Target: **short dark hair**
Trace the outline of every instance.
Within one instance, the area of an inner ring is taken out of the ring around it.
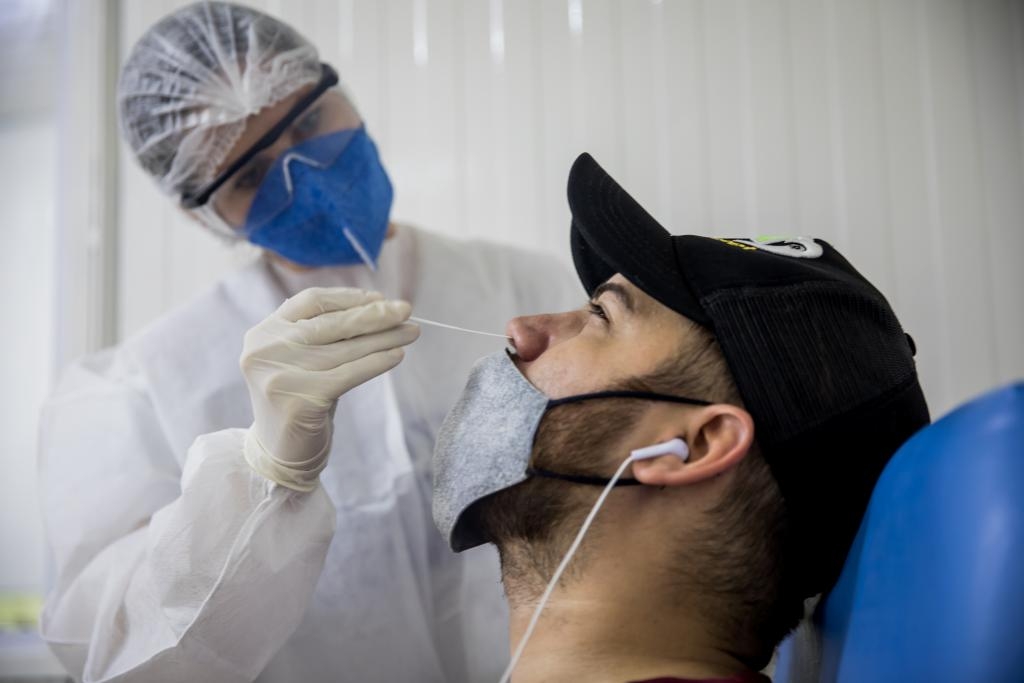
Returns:
[[[691,529],[686,536],[686,561],[679,564],[680,577],[688,587],[696,588],[696,607],[720,632],[717,636],[735,641],[736,633],[746,634],[751,652],[742,653],[755,671],[767,665],[777,644],[797,625],[803,613],[803,600],[789,547],[789,529],[783,495],[755,441],[748,454],[735,468],[733,478],[721,501],[707,512],[706,526],[694,534]],[[716,403],[727,403],[744,407],[720,347],[711,331],[687,319],[686,343],[680,353],[637,382],[636,389],[699,398]]]

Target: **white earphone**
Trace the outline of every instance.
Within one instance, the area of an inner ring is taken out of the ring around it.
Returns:
[[[684,462],[689,458],[689,449],[685,441],[679,437],[631,451],[630,456],[623,461],[594,504],[565,555],[554,573],[536,606],[525,631],[513,653],[512,657],[501,678],[499,683],[508,683],[512,673],[521,656],[532,634],[542,612],[559,580],[578,548],[582,540],[608,495],[630,463],[638,460],[654,458],[663,455],[674,455]]]
[[[689,450],[685,441],[678,437],[670,440],[631,451],[630,460],[633,461],[653,458],[670,454],[675,455],[685,462],[688,458],[689,454]]]

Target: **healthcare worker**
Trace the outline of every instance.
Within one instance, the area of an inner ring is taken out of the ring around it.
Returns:
[[[110,350],[80,360],[67,371],[41,417],[41,463],[46,524],[56,564],[55,586],[42,614],[42,633],[71,674],[86,681],[474,681],[496,679],[507,660],[505,614],[496,559],[491,553],[454,556],[431,523],[431,454],[436,431],[475,359],[505,342],[431,327],[419,330],[405,321],[412,310],[424,318],[499,332],[510,315],[574,304],[581,292],[555,260],[525,251],[452,240],[388,221],[393,191],[366,126],[312,46],[286,24],[246,7],[212,1],[188,6],[159,21],[136,44],[122,69],[118,97],[122,134],[138,160],[165,192],[210,230],[263,247],[262,256],[203,295]]]

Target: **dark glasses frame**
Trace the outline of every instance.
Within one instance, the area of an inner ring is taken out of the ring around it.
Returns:
[[[216,191],[233,175],[243,167],[258,153],[274,144],[290,125],[303,113],[328,89],[339,82],[338,74],[329,64],[321,63],[321,77],[312,90],[304,96],[289,110],[287,114],[233,163],[203,188],[195,192],[187,192],[183,194],[179,204],[184,208],[192,209],[205,205]]]

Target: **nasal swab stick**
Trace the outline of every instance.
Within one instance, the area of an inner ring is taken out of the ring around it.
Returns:
[[[424,319],[419,317],[411,316],[408,320],[418,323],[467,333],[500,338],[507,340],[511,339],[507,335],[478,331],[438,322]]]
[[[366,266],[373,272],[377,270],[376,266],[369,254],[362,244],[348,227],[344,227],[343,230],[344,235]]]
[[[471,334],[501,338],[507,341],[512,341],[507,335],[478,331],[416,317],[412,315],[409,320],[425,325],[438,327]],[[352,232],[346,226],[342,232],[364,263],[372,272],[376,272],[376,267],[372,259],[367,251]]]

